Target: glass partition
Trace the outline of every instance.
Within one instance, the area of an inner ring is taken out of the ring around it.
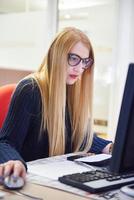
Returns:
[[[0,0],[0,25],[1,29],[0,34],[0,66],[17,69],[30,70],[36,70],[40,64],[48,46],[48,43],[50,39],[48,25],[49,18],[48,11],[48,0]]]
[[[97,133],[102,135],[103,137],[107,137],[108,125],[109,106],[110,90],[112,82],[112,76],[111,78],[112,71],[113,53],[114,55],[113,49],[115,48],[117,29],[117,24],[118,0],[63,0],[59,0],[59,30],[67,26],[74,26],[84,31],[89,37],[93,45],[95,53],[95,74],[94,97],[94,106],[93,104],[94,112],[94,129]]]

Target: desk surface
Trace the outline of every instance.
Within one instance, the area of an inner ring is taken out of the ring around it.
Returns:
[[[73,200],[83,200],[87,199],[87,198],[76,195],[63,191],[56,189],[50,188],[45,186],[35,185],[37,184],[26,183],[26,184],[22,190],[19,191],[23,193],[23,194],[32,195],[33,197],[37,197],[43,200],[51,200],[56,199]],[[4,200],[25,200],[30,199],[30,198],[25,196],[20,194],[21,195],[17,194],[16,195],[16,191],[9,191],[9,190],[5,192],[5,195]],[[3,189],[2,185],[0,188],[1,189]],[[31,198],[32,199],[34,199],[35,198]]]
[[[73,173],[77,171],[78,172],[85,170],[87,171],[87,167],[83,170],[83,166],[79,165],[74,162],[67,161],[67,155],[63,155],[61,156],[51,157],[38,160],[27,163],[28,165],[28,169],[29,169],[26,183],[22,190],[18,190],[20,191],[10,190],[4,190],[3,186],[0,186],[0,191],[5,191],[5,195],[4,200],[26,200],[30,199],[39,200],[51,200],[55,199],[72,200],[76,200],[95,199],[99,199],[100,195],[95,194],[91,194],[87,192],[62,184],[58,181],[58,177],[59,177],[64,174]],[[111,195],[114,197],[118,197],[113,199],[119,199],[117,193],[118,195],[117,191],[111,191]],[[30,196],[32,197],[28,197],[28,195]],[[102,196],[101,194],[101,198],[102,200]],[[89,166],[88,169],[89,171]]]

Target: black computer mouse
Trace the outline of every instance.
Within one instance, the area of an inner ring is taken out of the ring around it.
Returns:
[[[13,190],[14,189],[19,189],[23,187],[25,182],[24,183],[24,179],[21,177],[15,177],[12,175],[8,176],[7,175],[4,179],[3,184],[5,188]]]

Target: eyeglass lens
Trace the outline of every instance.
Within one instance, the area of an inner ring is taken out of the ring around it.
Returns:
[[[89,58],[82,58],[76,54],[70,53],[68,55],[68,63],[70,66],[74,66],[78,65],[82,60],[83,68],[87,68],[91,66],[93,63],[93,59]]]

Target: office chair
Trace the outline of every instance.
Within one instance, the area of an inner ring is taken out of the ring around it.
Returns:
[[[16,84],[9,84],[1,86],[0,87],[0,128],[1,128],[5,119],[6,115],[8,111],[9,106],[11,98],[11,96],[16,87]]]

